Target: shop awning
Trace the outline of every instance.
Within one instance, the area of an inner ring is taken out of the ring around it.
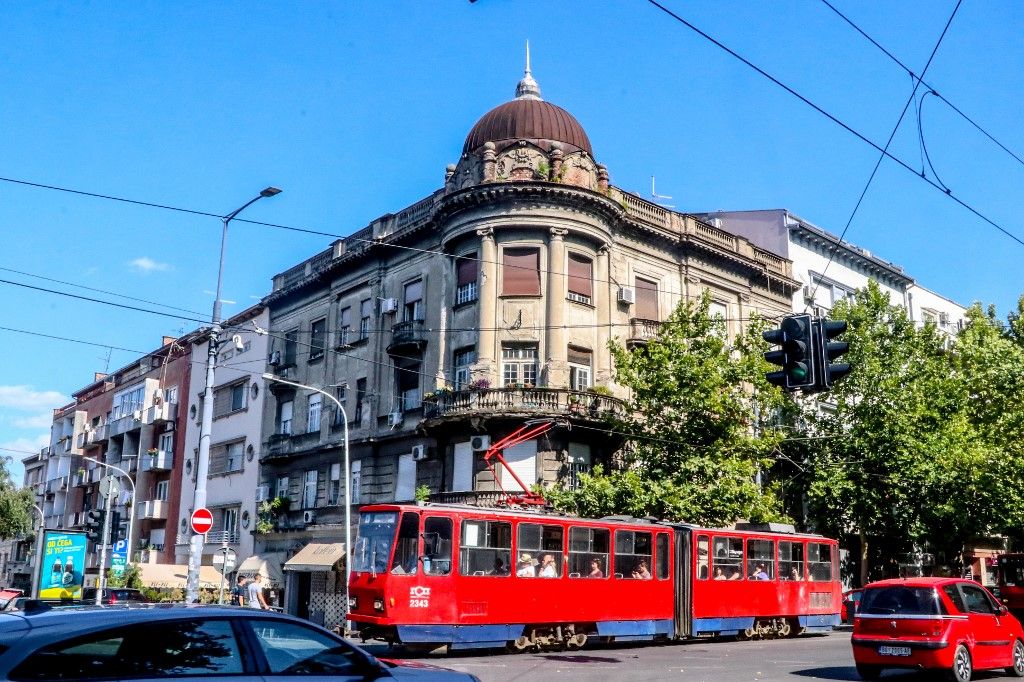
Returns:
[[[140,572],[140,578],[143,585],[147,587],[164,588],[174,588],[185,589],[187,584],[188,570],[188,565],[142,563],[138,565]],[[221,574],[215,567],[205,565],[200,567],[199,580],[201,588],[218,588],[221,580]]]
[[[245,559],[237,569],[237,575],[244,576],[250,578],[258,573],[264,577],[266,587],[284,588],[285,582],[282,570],[282,563],[285,556],[281,553],[266,553],[259,555],[253,555]]]
[[[294,556],[284,564],[284,571],[330,571],[335,564],[345,556],[345,547],[343,543],[309,543]]]

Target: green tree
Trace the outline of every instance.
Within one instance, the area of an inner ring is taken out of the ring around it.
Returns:
[[[143,585],[141,577],[141,569],[139,565],[133,563],[126,566],[120,575],[116,575],[108,567],[107,572],[107,585],[111,587],[122,587],[127,588],[142,589]]]
[[[623,414],[614,421],[614,429],[628,440],[622,468],[608,473],[597,467],[592,474],[581,476],[578,490],[553,490],[547,495],[558,508],[586,516],[626,513],[706,524],[725,524],[742,517],[759,522],[780,517],[780,504],[773,488],[762,488],[757,482],[760,472],[771,466],[773,452],[781,437],[776,431],[757,432],[758,414],[767,414],[783,403],[781,393],[764,380],[763,342],[759,336],[765,325],[755,320],[732,344],[728,341],[725,321],[709,314],[710,298],[706,295],[698,301],[684,301],[661,326],[658,335],[644,347],[630,349],[612,342],[616,382],[629,388],[631,397]]]
[[[33,510],[34,496],[28,488],[16,488],[10,476],[8,465],[10,458],[0,458],[0,539],[6,540],[29,534],[33,526]]]

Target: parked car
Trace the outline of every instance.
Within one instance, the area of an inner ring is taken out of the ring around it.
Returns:
[[[844,623],[852,624],[857,610],[858,604],[863,593],[863,588],[858,588],[847,591],[843,595],[841,605],[841,621]]]
[[[15,597],[5,602],[1,608],[0,606],[0,612],[16,611],[20,611],[23,609],[25,602],[29,600],[29,597],[19,596],[21,597]]]
[[[103,588],[103,593],[100,604],[138,603],[151,603],[151,600],[146,597],[140,590],[132,588]],[[95,603],[96,593],[97,588],[84,588],[82,594],[82,601],[87,604],[91,604]]]
[[[983,587],[975,582],[956,578],[919,578],[879,581],[864,589],[855,617],[852,638],[853,654],[858,674],[864,679],[877,679],[884,668],[906,668],[944,670],[953,682],[969,682],[974,671],[1003,668],[1013,676],[1024,677],[1024,632],[1019,621]]]
[[[339,682],[376,679],[473,682],[476,676],[419,663],[407,664],[401,661],[380,661],[362,649],[323,628],[291,616],[266,611],[227,606],[174,605],[141,609],[86,606],[75,607],[73,617],[58,607],[29,613],[0,613],[0,680],[30,681],[59,679],[88,680],[142,680],[165,676],[194,679],[228,675],[233,682],[328,680]]]

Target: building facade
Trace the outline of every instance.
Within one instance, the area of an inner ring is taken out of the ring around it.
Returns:
[[[283,558],[283,573],[289,573],[288,557],[309,543],[342,543],[344,504],[413,499],[419,489],[438,501],[491,503],[518,484],[504,471],[490,472],[480,457],[488,444],[531,419],[555,419],[569,426],[504,451],[510,467],[527,486],[572,482],[595,463],[611,461],[620,444],[602,428],[602,417],[621,408],[626,389],[615,384],[609,342],[645,344],[679,302],[708,294],[734,334],[754,311],[772,317],[787,313],[799,288],[788,260],[696,217],[673,212],[610,185],[608,170],[596,161],[586,132],[568,112],[543,100],[528,71],[512,100],[486,113],[468,134],[459,162],[446,168],[444,186],[410,207],[381,217],[325,251],[275,277],[272,292],[264,301],[269,309],[271,372],[308,389],[271,381],[265,410],[261,484],[269,496],[284,501],[272,518],[273,530],[259,536],[260,551]],[[331,610],[317,603],[319,591],[338,585],[333,565],[324,567],[289,588],[289,611]],[[351,500],[344,500],[343,441],[346,424],[351,451]]]

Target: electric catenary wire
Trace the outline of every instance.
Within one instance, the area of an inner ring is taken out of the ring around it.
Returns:
[[[1024,247],[1024,240],[960,198],[929,178],[923,176],[911,166],[826,110],[719,41],[655,0],[648,0],[649,3],[735,58],[836,124],[919,178],[953,200],[957,204],[1017,243]]]
[[[921,79],[916,79],[910,96],[907,100],[896,123],[893,128],[887,141],[839,237],[839,245],[843,243],[846,235],[870,187],[911,104],[916,102],[917,91],[935,56],[963,0],[958,0],[937,41],[922,71]],[[822,272],[822,278],[827,274],[829,268],[833,261],[838,250],[838,246],[831,248],[826,265]],[[809,298],[812,302],[822,281],[821,277],[815,281]],[[919,136],[920,134],[920,109],[918,108]],[[950,190],[943,185],[945,191],[948,195]],[[923,147],[923,134],[920,138]]]

